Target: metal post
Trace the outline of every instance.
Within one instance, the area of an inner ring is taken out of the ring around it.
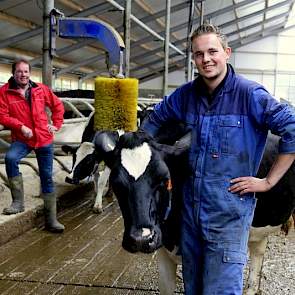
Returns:
[[[83,81],[81,78],[81,76],[78,80],[78,89],[82,89],[82,85]]]
[[[203,1],[198,1],[202,3],[200,5],[201,5],[200,20],[200,25],[204,24],[203,23],[204,15],[204,3],[203,2],[206,0],[201,0]]]
[[[42,78],[42,82],[50,87],[52,87],[52,57],[50,53],[50,44],[51,40],[50,25],[50,13],[51,11],[54,7],[54,0],[45,0],[43,6],[44,4],[43,11],[43,57]]]
[[[195,1],[193,0],[190,1],[189,14],[188,30],[187,35],[187,40],[186,59],[186,71],[185,73],[187,82],[192,80],[192,68],[191,49],[191,42],[190,38],[192,31],[193,24],[194,12]]]
[[[126,0],[125,4],[124,17],[124,33],[125,53],[125,62],[124,60],[125,66],[125,77],[129,77],[130,73],[130,42],[131,22],[131,0]]]
[[[163,86],[163,95],[164,97],[167,93],[168,88],[168,84],[169,64],[169,53],[170,33],[170,16],[171,4],[171,0],[166,0],[166,19],[165,23],[166,27],[165,33],[165,37],[164,54],[165,52],[164,67]]]
[[[189,18],[190,16],[189,23],[188,31],[187,46],[187,56],[186,65],[187,63],[186,80],[190,81],[194,79],[195,69],[194,63],[192,62],[191,49],[191,43],[190,36],[192,33],[192,27],[194,16],[195,5],[196,3],[200,3],[200,9],[199,25],[203,25],[204,13],[204,3],[202,3],[206,0],[191,0],[190,7]]]

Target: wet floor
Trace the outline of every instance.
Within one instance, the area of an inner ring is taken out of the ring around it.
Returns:
[[[103,213],[99,215],[92,213],[92,200],[85,200],[84,202],[64,211],[59,217],[60,221],[66,226],[66,231],[61,235],[49,233],[40,228],[32,230],[4,245],[0,249],[0,294],[39,294],[123,294],[158,294],[156,259],[155,255],[143,255],[131,254],[122,249],[121,245],[123,224],[119,209],[116,204],[108,204]],[[179,283],[179,292],[183,287]]]

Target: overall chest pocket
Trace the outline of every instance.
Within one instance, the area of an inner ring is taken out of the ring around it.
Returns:
[[[221,153],[224,154],[238,154],[241,150],[241,146],[243,139],[242,135],[243,127],[243,117],[240,115],[229,115],[227,116],[222,116],[220,117],[218,122],[218,126],[220,137],[220,145]]]

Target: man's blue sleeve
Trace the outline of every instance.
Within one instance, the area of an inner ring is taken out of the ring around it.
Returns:
[[[153,110],[148,117],[144,119],[143,123],[141,124],[140,129],[145,130],[150,136],[155,136],[162,125],[170,121],[179,121],[181,117],[181,107],[180,103],[182,98],[181,89],[177,89],[169,96],[165,96],[163,100],[155,106]]]
[[[279,144],[279,153],[295,153],[295,113],[294,108],[287,104],[283,104],[279,102],[273,97],[262,87],[254,90],[252,94],[251,107],[251,113],[260,126],[265,126],[265,128],[269,129],[272,133],[281,137]]]

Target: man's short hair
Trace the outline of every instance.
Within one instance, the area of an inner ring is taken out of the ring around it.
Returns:
[[[27,59],[20,58],[22,59],[18,59],[13,62],[12,67],[12,74],[14,75],[16,68],[17,65],[21,63],[24,63],[28,65],[29,66],[29,70],[31,73],[31,66],[29,62],[30,61],[25,60]]]
[[[196,29],[195,29],[191,36],[191,41],[192,43],[194,39],[202,35],[212,33],[216,35],[220,40],[223,48],[226,49],[228,46],[228,42],[226,36],[222,33],[218,27],[219,26],[214,26],[214,25],[209,23],[205,23],[201,25]]]

